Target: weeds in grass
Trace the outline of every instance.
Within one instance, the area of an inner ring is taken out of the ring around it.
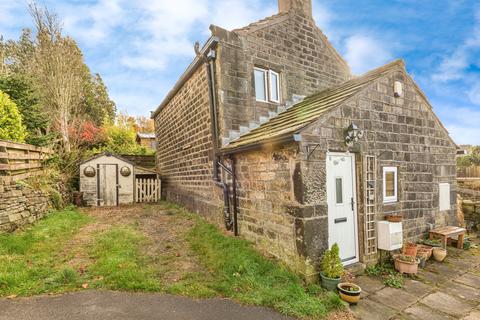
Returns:
[[[51,214],[24,231],[0,235],[0,296],[13,295],[29,295],[47,292],[59,292],[74,287],[76,283],[76,275],[73,270],[60,267],[62,261],[57,257],[63,248],[61,244],[67,241],[84,225],[91,219],[72,208],[68,208],[62,211]]]
[[[105,287],[110,289],[127,290],[160,291],[160,283],[155,274],[152,266],[148,264],[148,258],[141,253],[141,246],[145,244],[146,239],[140,232],[129,226],[116,226],[97,236],[90,253],[95,262],[88,270],[88,274],[98,280],[94,284],[95,287]]]
[[[213,279],[205,285],[219,294],[236,299],[244,303],[273,307],[287,315],[299,317],[321,317],[327,314],[332,309],[341,308],[343,304],[337,295],[325,292],[317,286],[310,286],[307,291],[303,286],[299,277],[277,263],[268,260],[252,248],[251,244],[241,239],[224,236],[216,227],[198,219],[196,224],[188,236],[188,240],[194,252],[198,254],[200,260],[212,273]]]

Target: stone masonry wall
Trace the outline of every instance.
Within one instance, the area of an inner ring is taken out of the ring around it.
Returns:
[[[283,261],[293,269],[303,273],[303,266],[299,260],[295,235],[295,217],[288,212],[289,205],[294,201],[293,185],[291,177],[294,169],[295,159],[298,149],[297,144],[291,144],[275,150],[262,150],[236,154],[237,188],[239,208],[239,232],[242,237],[253,242],[261,251]]]
[[[242,29],[230,32],[217,27],[212,28],[212,34],[220,39],[218,50],[217,76],[219,95],[219,120],[221,137],[228,135],[228,130],[239,130],[240,126],[248,127],[250,122],[259,122],[260,117],[268,117],[270,112],[277,113],[279,105],[285,105],[286,101],[291,101],[293,95],[301,95],[306,96],[333,86],[350,78],[350,72],[348,67],[312,20],[293,11],[269,18],[265,22]],[[257,102],[255,96],[253,75],[254,67],[269,69],[280,73],[280,104],[267,102]]]
[[[33,222],[41,218],[47,213],[51,206],[48,194],[41,191],[34,190],[19,184],[7,184],[0,180],[0,232],[6,232],[13,231],[19,227]]]
[[[157,156],[157,165],[162,181],[162,188],[163,196],[168,200],[184,204],[189,210],[200,213],[211,213],[210,219],[220,223],[222,217],[220,213],[215,214],[221,206],[219,191],[212,183],[212,162],[213,156],[210,120],[207,74],[204,66],[200,66],[174,97],[158,114],[155,119],[156,135],[158,143]]]
[[[365,137],[348,150],[356,154],[357,162],[357,198],[359,218],[360,249],[361,259],[365,262],[373,257],[363,257],[363,196],[362,161],[364,155],[375,155],[377,159],[377,170],[376,197],[377,201],[376,216],[377,220],[383,220],[385,214],[394,213],[403,215],[404,240],[412,240],[425,235],[431,226],[455,225],[456,195],[456,178],[455,145],[436,117],[425,99],[417,90],[412,80],[401,68],[373,83],[354,98],[302,131],[302,145],[297,166],[298,172],[296,200],[304,205],[324,208],[315,215],[315,219],[305,218],[306,223],[319,225],[316,221],[323,219],[327,211],[325,181],[326,151],[348,151],[344,141],[345,130],[353,122],[365,131]],[[398,202],[383,204],[382,168],[386,166],[398,167]],[[451,183],[451,209],[439,213],[439,183],[443,182]],[[325,247],[325,242],[328,237],[328,233],[310,241],[305,240],[309,252],[318,252]],[[398,98],[394,97],[393,88],[395,80],[404,83],[404,95]],[[307,146],[317,147],[307,158]]]

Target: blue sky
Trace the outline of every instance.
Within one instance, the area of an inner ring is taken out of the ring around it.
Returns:
[[[428,96],[436,112],[457,143],[480,144],[480,2],[472,0],[391,0],[387,1],[371,0],[313,0],[314,16],[317,23],[340,53],[346,58],[355,74],[359,74],[397,58],[405,59],[408,70]],[[121,0],[44,0],[45,4],[59,15],[63,22],[65,32],[77,40],[92,71],[102,75],[118,108],[134,115],[148,115],[161,101],[176,80],[193,58],[193,45],[196,40],[205,41],[209,35],[208,26],[212,23],[228,29],[239,27],[277,12],[277,0],[141,0],[137,1]],[[0,33],[7,39],[18,38],[21,29],[32,25],[24,1],[0,0]]]

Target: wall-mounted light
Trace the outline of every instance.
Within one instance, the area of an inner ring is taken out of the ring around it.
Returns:
[[[353,123],[351,123],[346,132],[345,138],[345,142],[347,146],[352,146],[354,142],[356,142],[363,137],[363,130],[361,130],[358,126]]]

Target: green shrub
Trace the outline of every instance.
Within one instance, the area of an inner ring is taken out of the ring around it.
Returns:
[[[22,124],[22,118],[20,113],[16,105],[10,98],[7,94],[0,90],[0,139],[9,140],[19,142],[24,142],[27,135],[26,127]]]
[[[339,248],[337,243],[332,245],[331,249],[327,249],[324,254],[321,263],[321,268],[322,272],[326,277],[331,278],[339,278],[343,275],[344,270],[339,254]]]

